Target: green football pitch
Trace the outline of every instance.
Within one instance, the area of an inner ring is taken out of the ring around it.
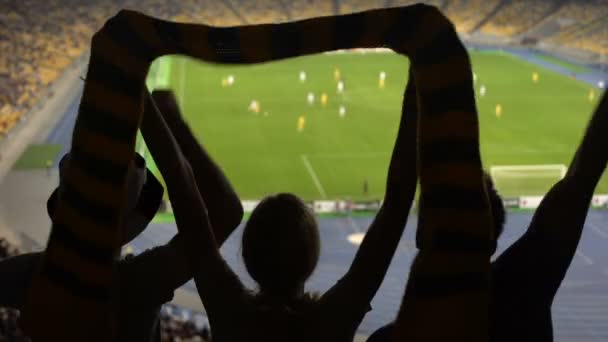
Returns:
[[[201,142],[224,170],[242,199],[258,199],[268,194],[279,192],[292,192],[308,200],[347,198],[358,200],[381,199],[384,192],[387,169],[398,126],[402,94],[406,83],[408,66],[406,59],[391,53],[346,53],[318,55],[253,66],[222,66],[201,63],[192,59],[170,56],[161,61],[160,75],[154,75],[162,87],[171,87],[177,95],[182,111]],[[531,64],[507,54],[496,52],[470,52],[477,78],[476,85],[480,120],[482,156],[485,167],[497,166],[569,164],[600,94],[594,89],[595,99],[590,99],[591,86]],[[497,173],[496,184],[504,196],[537,195],[545,193],[560,176],[559,170],[535,166],[529,170]],[[338,93],[334,72],[338,69],[345,86],[343,93]],[[597,193],[608,193],[608,177],[604,177],[597,189]],[[382,71],[386,73],[385,88],[379,88],[379,75]],[[259,113],[249,110],[253,100],[259,103]],[[302,130],[297,129],[300,116],[306,118]],[[308,93],[314,93],[314,104],[307,102]],[[231,74],[234,78],[232,85],[223,85]],[[301,71],[307,73],[305,82],[298,79]],[[483,85],[486,89],[486,96],[480,96],[479,89]],[[320,100],[323,93],[327,95],[327,102],[324,106]],[[534,72],[539,74],[538,83],[531,80]],[[364,194],[363,183],[368,182],[368,193]],[[340,105],[345,107],[344,115],[339,115]],[[500,115],[496,115],[497,104],[502,108]]]

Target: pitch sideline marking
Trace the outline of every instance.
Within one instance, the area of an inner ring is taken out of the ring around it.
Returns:
[[[314,183],[316,187],[323,199],[327,197],[325,191],[310,162],[308,158],[305,154],[301,154],[301,159],[305,166]]]
[[[362,242],[365,237],[366,233],[362,231],[362,230],[358,224],[354,221],[352,217],[348,216],[347,220],[354,233],[350,234],[347,236],[347,240],[352,244],[357,246],[361,245]]]
[[[598,226],[591,222],[587,222],[587,223],[591,228],[593,230],[601,237],[605,239],[608,238],[608,234],[598,227]]]
[[[350,226],[352,227],[356,234],[362,234],[362,230],[363,231],[359,225],[351,218],[353,217],[348,216],[347,218],[347,222],[348,220]]]
[[[593,263],[592,259],[586,255],[581,251],[578,248],[575,253],[576,254],[578,254],[584,261],[587,265],[592,265]]]

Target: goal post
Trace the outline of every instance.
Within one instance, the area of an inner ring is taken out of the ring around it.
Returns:
[[[505,195],[511,196],[534,195],[543,195],[548,191],[550,187],[565,176],[568,169],[566,165],[560,164],[541,164],[539,165],[498,165],[490,167],[490,174],[498,191]]]

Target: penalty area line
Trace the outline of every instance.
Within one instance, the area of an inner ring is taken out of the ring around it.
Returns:
[[[316,187],[323,199],[327,197],[325,191],[310,162],[307,156],[303,154],[302,153],[301,158],[301,159],[304,165],[312,179]]]

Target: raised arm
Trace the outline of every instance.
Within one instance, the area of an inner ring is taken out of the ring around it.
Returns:
[[[417,138],[417,108],[416,91],[411,73],[404,96],[401,118],[388,172],[385,197],[381,208],[370,226],[346,275],[331,289],[322,297],[328,305],[335,305],[342,315],[346,313],[358,314],[365,313],[382,282],[397,248],[406,224],[415,194],[417,181],[417,150],[416,146]]]
[[[608,96],[604,94],[589,123],[583,138],[564,178],[554,185],[546,195],[538,208],[526,233],[503,253],[494,263],[494,270],[497,286],[508,286],[510,292],[551,303],[575,255],[595,188],[606,168],[608,161]],[[530,280],[523,286],[516,287],[514,282],[523,277]]]
[[[235,191],[221,169],[212,159],[203,146],[199,142],[192,132],[182,115],[173,92],[169,90],[156,90],[152,92],[152,97],[178,144],[184,156],[192,168],[198,188],[208,208],[210,222],[214,230],[215,237],[220,245],[237,228],[243,218],[243,210],[240,200]]]
[[[208,216],[208,211],[197,187],[193,172],[189,164],[150,96],[146,95],[145,100],[144,114],[141,127],[144,138],[165,180],[175,216],[179,234],[183,236],[184,250],[192,270],[197,288],[206,309],[211,316],[232,308],[227,303],[231,302],[236,303],[243,293],[242,285],[236,276],[230,269],[220,254]]]
[[[484,185],[479,143],[478,121],[469,56],[452,23],[435,8],[417,7],[423,9],[416,30],[415,50],[410,57],[418,94],[419,118],[419,156],[421,195],[417,237],[419,252],[412,265],[404,298],[395,326],[393,341],[485,341],[489,339],[488,320],[491,237],[491,214]]]
[[[192,168],[200,195],[207,207],[210,222],[216,242],[221,246],[240,223],[243,215],[243,211],[240,200],[220,168],[211,158],[194,136],[182,116],[172,91],[153,91],[152,98],[168,128],[176,141],[181,152]],[[182,234],[177,234],[166,244],[147,251],[123,263],[122,267],[126,268],[121,282],[126,290],[134,288],[130,283],[138,283],[155,284],[147,287],[147,291],[143,292],[138,289],[129,297],[155,306],[166,302],[172,298],[175,290],[192,278],[193,274],[185,253],[187,242]],[[146,142],[156,138],[144,135]]]

